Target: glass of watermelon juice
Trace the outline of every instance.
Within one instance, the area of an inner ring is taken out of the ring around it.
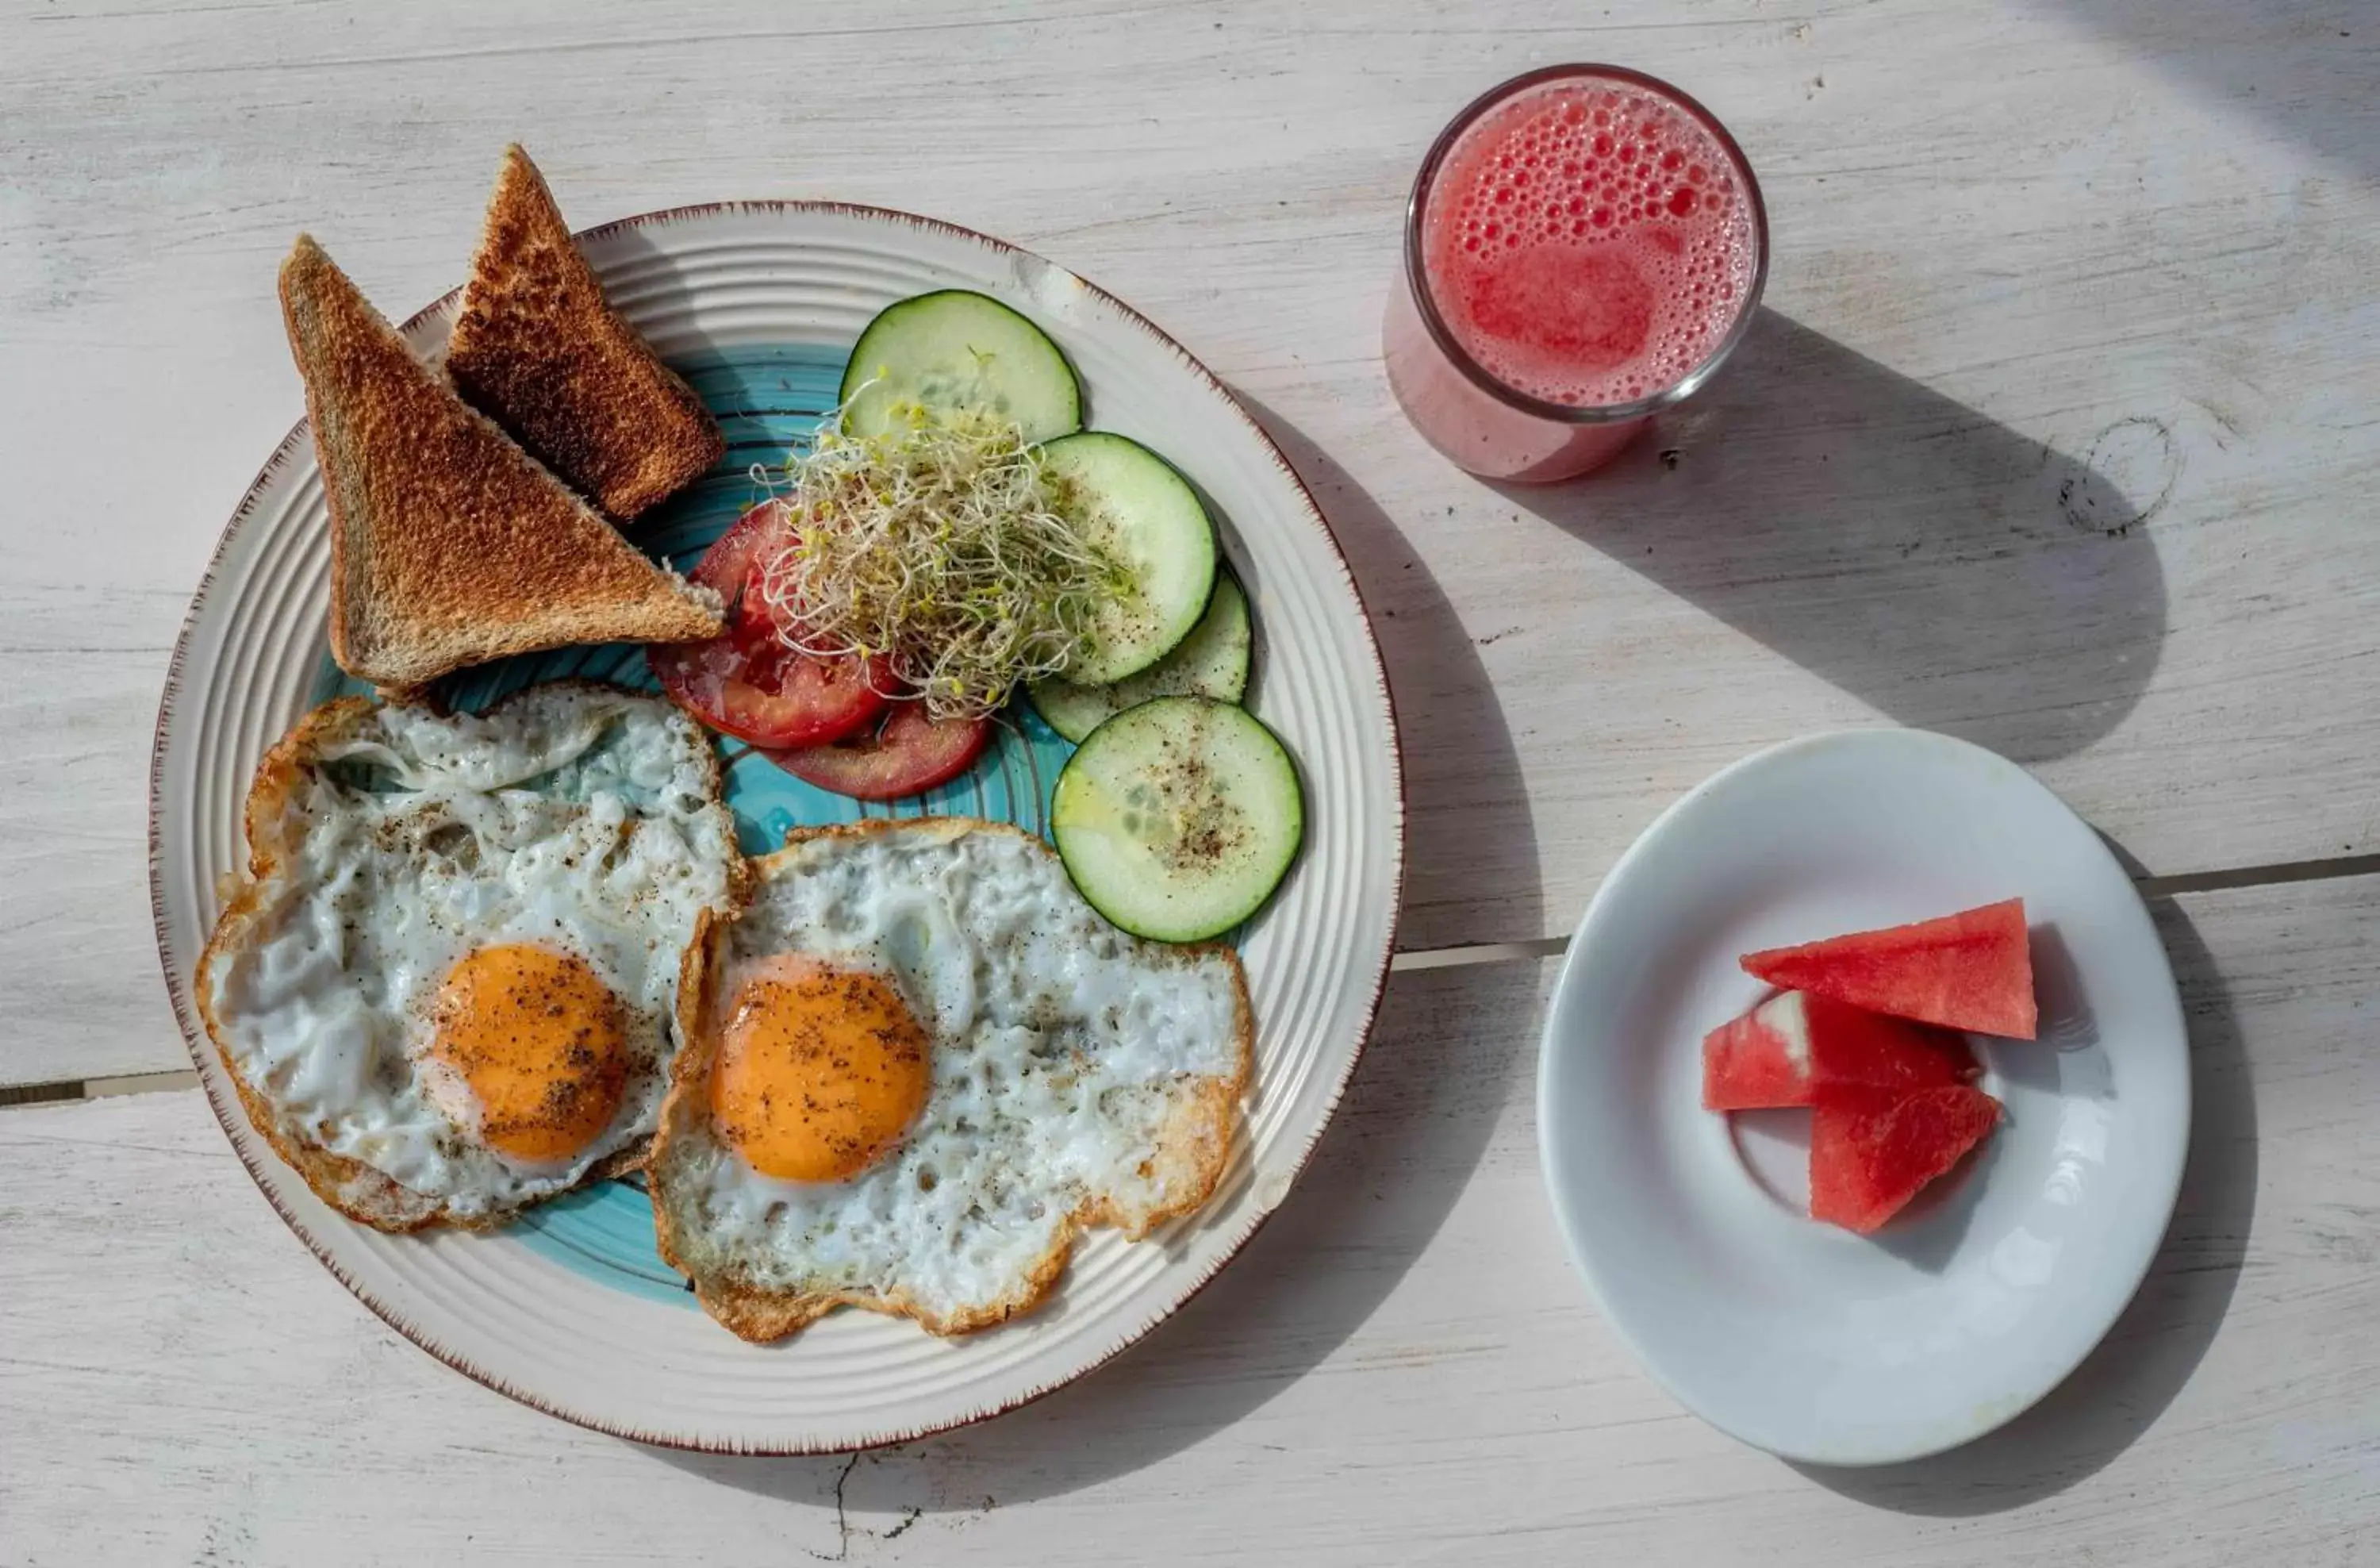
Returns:
[[[1497,87],[1462,111],[1425,157],[1407,207],[1402,273],[1390,287],[1383,352],[1390,383],[1415,429],[1461,467],[1484,477],[1536,483],[1573,478],[1610,459],[1655,413],[1685,398],[1708,381],[1746,333],[1765,281],[1768,255],[1766,213],[1751,167],[1730,135],[1700,103],[1658,79],[1614,66],[1563,65],[1533,71]]]

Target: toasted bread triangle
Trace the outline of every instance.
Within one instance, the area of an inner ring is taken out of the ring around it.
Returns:
[[[505,153],[458,319],[450,338],[447,370],[465,397],[492,417],[534,456],[617,518],[632,518],[697,478],[724,453],[724,439],[703,404],[610,306],[594,272],[580,253],[540,174],[522,148],[514,144]]]
[[[280,272],[280,291],[292,352],[306,385],[307,403],[332,518],[332,652],[347,673],[387,688],[413,688],[461,666],[540,649],[615,640],[686,641],[719,632],[718,597],[657,567],[421,361],[311,237],[301,235]]]

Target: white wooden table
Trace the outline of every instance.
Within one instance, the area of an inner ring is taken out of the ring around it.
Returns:
[[[237,6],[9,0],[0,9],[0,1563],[560,1561],[1384,1562],[2380,1563],[2380,14],[2315,0],[1682,0],[977,5]],[[1029,244],[1137,303],[1247,395],[1312,482],[1354,561],[1397,687],[1412,798],[1406,972],[1327,1151],[1251,1251],[1175,1322],[1085,1383],[982,1428],[857,1459],[736,1463],[652,1453],[551,1422],[459,1380],[380,1326],[285,1234],[189,1087],[152,954],[141,866],[149,730],[172,636],[223,518],[301,407],[271,293],[273,264],[306,225],[392,308],[432,298],[461,275],[497,150],[526,140],[578,223],[714,197],[835,196],[930,213]],[[1894,721],[1956,731],[2030,764],[2105,831],[2144,881],[2191,1006],[2199,1110],[2184,1204],[2153,1277],[2106,1346],[2043,1407],[1973,1448],[1899,1471],[1804,1472],[1737,1446],[1683,1414],[1635,1367],[1567,1270],[1538,1190],[1528,1091],[1549,954],[1613,857],[1671,796],[1728,759],[1799,731]],[[1560,58],[1615,59],[1679,81],[1728,120],[1761,171],[1776,230],[1767,315],[1724,381],[1605,477],[1550,493],[1500,492],[1454,473],[1405,429],[1378,373],[1375,338],[1406,181],[1438,125],[1492,80]]]

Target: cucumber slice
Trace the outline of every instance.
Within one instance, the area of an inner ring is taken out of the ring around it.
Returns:
[[[1062,503],[1080,523],[1088,541],[1122,567],[1130,578],[1125,588],[1098,610],[1087,645],[1078,650],[1064,675],[1077,685],[1107,686],[1148,668],[1183,642],[1203,615],[1213,593],[1218,554],[1213,525],[1192,488],[1170,464],[1135,441],[1109,432],[1088,432],[1052,441],[1042,448],[1049,473],[1059,482]]]
[[[1219,572],[1208,610],[1180,645],[1143,672],[1110,686],[1089,687],[1057,678],[1031,683],[1027,689],[1032,705],[1052,729],[1077,744],[1107,719],[1160,696],[1194,695],[1237,704],[1245,695],[1251,660],[1252,629],[1245,595],[1228,572]]]
[[[1055,344],[1025,316],[986,295],[964,290],[943,290],[895,302],[873,318],[854,346],[840,389],[845,429],[858,436],[879,435],[917,416],[916,409],[981,411],[1017,422],[1031,444],[1081,429],[1080,384]]]
[[[1102,723],[1070,759],[1056,784],[1051,820],[1055,844],[1077,890],[1111,922],[1135,935],[1176,942],[1206,940],[1229,931],[1262,906],[1284,877],[1303,837],[1303,799],[1297,772],[1277,737],[1242,709],[1202,697],[1168,697],[1143,703]]]

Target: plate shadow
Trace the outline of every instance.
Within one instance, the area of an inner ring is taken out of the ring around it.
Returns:
[[[1107,1367],[1020,1410],[957,1431],[859,1454],[770,1459],[650,1449],[661,1462],[742,1489],[832,1511],[843,1530],[886,1536],[926,1515],[958,1515],[1071,1492],[1162,1460],[1230,1427],[1317,1367],[1373,1314],[1443,1224],[1481,1157],[1514,1080],[1534,1065],[1534,1028],[1499,1038],[1463,1027],[1463,1009],[1475,995],[1454,968],[1404,974],[1394,978],[1371,1044],[1313,1161],[1289,1197],[1241,1255],[1176,1315]],[[1283,417],[1242,395],[1314,494],[1348,559],[1373,619],[1395,698],[1407,780],[1407,906],[1411,908],[1419,869],[1479,878],[1476,847],[1454,840],[1463,813],[1425,809],[1423,757],[1461,756],[1470,785],[1526,806],[1517,755],[1483,664],[1453,608],[1384,510],[1342,468]],[[1542,912],[1533,836],[1524,817],[1518,837],[1524,858],[1506,891],[1524,929],[1537,930]],[[1538,984],[1539,965],[1500,965],[1515,986]]]
[[[2137,704],[2156,666],[2168,613],[2162,567],[2147,530],[2180,480],[2180,448],[2155,420],[2119,420],[2077,458],[2015,432],[1773,310],[1763,308],[1729,369],[1695,399],[1663,416],[1608,468],[1572,485],[1496,485],[1500,494],[1902,723],[1957,735],[2027,764],[2067,756],[2107,735]]]
[[[2167,1408],[2201,1362],[2228,1310],[2252,1230],[2259,1154],[2252,1076],[2227,985],[2184,910],[2168,898],[2150,905],[2181,986],[2192,1050],[2192,1123],[2187,1165],[2176,1211],[2145,1281],[2105,1340],[2061,1385],[2009,1425],[1960,1449],[1905,1465],[1855,1470],[1794,1464],[1793,1468],[1843,1496],[1881,1509],[1928,1516],[1972,1516],[2021,1507],[2056,1494],[2097,1472],[2138,1440]]]

